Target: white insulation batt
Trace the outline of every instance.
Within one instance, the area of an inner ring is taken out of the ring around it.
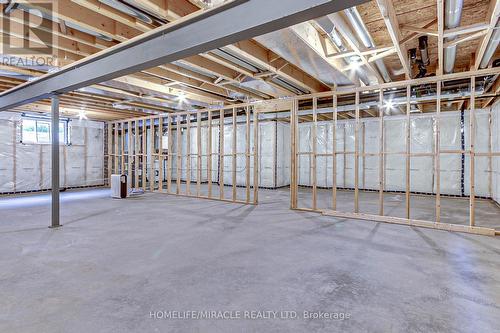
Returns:
[[[274,115],[267,114],[267,119],[259,121],[259,186],[272,188],[290,185],[290,128],[288,123],[274,119]],[[405,191],[406,185],[405,153],[406,135],[406,116],[384,116],[384,151],[386,152],[384,164],[385,190],[390,191]],[[336,180],[338,188],[354,188],[355,156],[355,124],[354,120],[338,120],[336,131],[336,151],[346,153],[337,155],[337,167]],[[470,157],[465,153],[462,166],[462,155],[442,153],[440,157],[440,171],[441,194],[459,195],[469,195],[470,165]],[[465,110],[463,131],[462,135],[461,112],[441,112],[440,131],[440,150],[462,150],[462,137],[465,151],[470,148],[469,131],[469,114]],[[412,114],[410,123],[411,129],[410,149],[412,153],[433,153],[435,149],[435,132],[436,121],[434,112],[423,114]],[[492,171],[490,167],[489,158],[485,156],[475,156],[475,169],[476,196],[493,197],[498,201],[500,194],[499,157],[492,157]],[[412,156],[411,160],[410,173],[411,192],[436,193],[436,181],[433,156]],[[378,154],[380,141],[379,124],[378,118],[365,118],[360,121],[359,138],[359,153]],[[359,156],[359,188],[377,190],[379,185],[379,156]],[[246,126],[244,117],[238,117],[236,140],[237,164],[236,184],[244,187],[246,178],[245,152],[246,148]],[[477,129],[475,136],[475,152],[489,152],[489,109],[479,109],[474,112]],[[232,118],[225,119],[224,134],[224,177],[224,185],[232,185],[232,152],[233,137]],[[331,121],[319,122],[317,130],[317,151],[319,155],[333,153],[333,126]],[[333,184],[333,162],[331,156],[317,156],[317,187],[331,188]],[[219,183],[219,122],[215,120],[212,126],[212,182]],[[298,157],[299,185],[312,186],[311,160],[309,154],[303,154]],[[298,147],[300,152],[312,152],[311,131],[311,123],[299,123]],[[500,107],[498,102],[492,109],[492,152],[499,152]],[[191,127],[191,181],[196,182],[197,156],[197,133],[195,122]],[[207,155],[208,130],[205,123],[202,129],[202,154]],[[182,155],[187,154],[187,129],[181,131]],[[181,162],[181,180],[187,180],[187,157],[182,157]],[[202,181],[207,182],[207,156],[202,157]],[[173,134],[173,153],[177,153],[177,134],[174,129]],[[172,179],[176,179],[176,170],[177,158],[172,161]],[[251,134],[250,153],[253,154],[253,123],[250,127]],[[253,156],[250,162],[250,180],[253,185]]]
[[[273,188],[290,185],[290,149],[289,145],[290,139],[289,125],[275,121],[268,120],[259,122],[259,186]],[[236,151],[237,155],[236,162],[236,186],[246,186],[246,160],[245,153],[247,149],[246,140],[246,128],[245,117],[238,117],[236,129]],[[233,130],[232,119],[225,119],[224,130],[224,185],[232,185],[233,143]],[[220,130],[218,120],[214,120],[212,126],[212,168],[211,175],[213,183],[218,183],[220,174],[219,155]],[[191,124],[190,137],[191,172],[190,178],[193,183],[197,181],[197,130],[196,123]],[[187,170],[188,138],[188,132],[185,127],[181,132],[181,164],[180,168],[181,180],[185,181],[188,177]],[[202,159],[201,163],[202,173],[202,182],[208,181],[207,174],[208,129],[205,123],[201,130],[201,149]],[[253,135],[254,127],[253,122],[250,126],[250,144],[249,151],[251,155],[250,160],[250,184],[253,185],[253,144]],[[174,128],[172,132],[172,155],[177,154],[177,132]],[[172,162],[172,180],[177,179],[177,158],[173,157]]]
[[[492,108],[492,151],[500,154],[500,101],[497,101]],[[500,156],[493,156],[492,159],[492,198],[500,205]]]
[[[384,151],[388,153],[385,157],[385,190],[390,191],[404,191],[406,186],[405,152],[406,148],[406,116],[384,116]],[[355,124],[354,120],[338,120],[336,131],[336,151],[346,153],[337,155],[337,167],[336,180],[338,188],[354,188],[355,158]],[[410,143],[411,153],[433,153],[435,149],[434,131],[435,125],[435,113],[412,114],[410,125],[411,138]],[[430,156],[417,156],[411,158],[410,177],[411,192],[436,193],[434,165],[434,158]],[[441,194],[462,195],[462,154],[442,154],[440,160]],[[462,150],[461,112],[442,112],[440,125],[441,141],[440,150]],[[378,118],[364,118],[360,122],[358,149],[360,153],[378,153],[380,141]],[[359,156],[359,188],[377,190],[379,182],[379,156]],[[476,196],[491,197],[489,180],[490,170],[488,157],[475,156],[475,174]],[[489,132],[488,128],[489,110],[476,110],[475,115],[477,130],[475,136],[475,152],[489,152]],[[329,122],[318,122],[317,135],[317,154],[333,153],[333,123]],[[333,163],[331,156],[317,156],[317,187],[332,187]],[[299,185],[312,186],[311,160],[307,153],[299,156]],[[300,123],[298,142],[300,152],[312,152],[311,123]],[[464,196],[469,194],[470,157],[465,153],[463,170]],[[464,137],[465,151],[470,148],[469,131],[469,113],[464,111]],[[498,145],[498,105],[496,105],[496,127],[491,131]],[[495,178],[498,194],[498,173]],[[498,157],[495,163],[498,167]]]
[[[22,117],[20,113],[0,112],[0,193],[18,192],[50,189],[51,183],[51,144],[45,144],[21,143],[21,132]],[[61,187],[73,187],[99,185],[104,184],[104,123],[85,120],[70,120],[69,127],[71,145],[60,145],[60,181]]]
[[[21,114],[4,112],[0,114],[0,192],[26,191],[50,188],[50,145],[32,144],[21,144]],[[103,123],[97,122],[72,120],[70,124],[71,145],[61,145],[61,186],[65,187],[103,184],[104,151],[103,146]],[[274,115],[269,114],[259,121],[259,187],[275,188],[290,185],[290,128],[289,123],[274,119]],[[384,131],[385,171],[385,190],[390,191],[404,191],[406,182],[405,161],[405,151],[406,117],[402,116],[384,116]],[[346,153],[337,155],[337,167],[336,180],[338,188],[354,188],[355,159],[354,154],[354,120],[338,120],[336,131],[336,151]],[[462,155],[441,153],[440,170],[441,193],[453,195],[469,194],[470,157],[465,153],[462,169]],[[489,128],[490,110],[476,110],[475,152],[486,152],[500,152],[500,103],[496,103],[491,110],[491,145]],[[500,203],[500,156],[489,158],[485,156],[475,156],[475,179],[477,196],[490,197]],[[440,126],[441,150],[462,150],[462,137],[465,151],[469,149],[469,114],[465,110],[462,136],[461,112],[442,112]],[[433,153],[435,149],[434,129],[436,125],[435,113],[411,115],[411,153]],[[436,193],[433,156],[415,156],[411,158],[410,183],[412,192]],[[359,153],[378,154],[380,139],[378,118],[365,118],[360,121],[359,138]],[[246,183],[246,130],[245,117],[238,117],[236,135],[236,184],[243,187]],[[359,156],[359,188],[378,190],[379,178],[379,156]],[[226,117],[224,132],[224,185],[232,185],[233,135],[232,119]],[[317,154],[329,154],[333,152],[333,126],[331,121],[317,123]],[[333,162],[331,156],[317,156],[317,186],[329,188],[333,185]],[[219,152],[220,137],[218,120],[214,120],[212,127],[212,182],[218,183],[220,175]],[[312,186],[311,162],[310,155],[305,154],[298,157],[299,185]],[[298,147],[300,152],[312,152],[311,123],[299,123]],[[190,129],[191,181],[197,182],[197,132],[195,121]],[[207,169],[208,129],[205,121],[201,131],[202,163],[202,183],[207,181]],[[184,128],[181,132],[181,179],[185,181],[187,177],[188,130]],[[174,126],[172,134],[173,154],[177,154],[177,133]],[[177,158],[172,158],[172,179],[176,180]],[[249,153],[253,154],[253,124],[251,124]],[[253,184],[253,155],[250,160],[250,184]]]

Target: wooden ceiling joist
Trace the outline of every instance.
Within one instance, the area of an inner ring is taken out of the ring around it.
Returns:
[[[438,32],[432,29],[426,28],[422,28],[414,26],[408,25],[401,25],[400,28],[402,30],[410,31],[411,32],[415,32],[419,34],[423,34],[436,37],[438,36]]]
[[[330,41],[325,39],[315,27],[311,23],[305,22],[305,23],[291,27],[290,29],[312,50],[321,58],[331,66],[335,70],[341,72],[343,67],[343,63],[340,59],[328,56],[329,53],[332,53],[333,47]],[[351,71],[344,73],[347,78],[348,77],[354,85],[359,84],[359,78],[355,71]]]
[[[479,69],[482,60],[491,37],[499,19],[500,15],[500,1],[496,0],[490,0],[490,3],[488,13],[488,27],[486,33],[483,38],[476,52],[475,69]]]
[[[164,19],[169,21],[173,21],[199,10],[199,7],[188,1],[182,0],[135,0],[139,7],[145,10],[150,12],[155,13],[160,16]]]
[[[97,12],[115,21],[125,25],[131,28],[146,32],[155,27],[145,23],[137,19],[115,9],[97,0],[70,0],[73,2],[81,6],[91,10]]]
[[[376,0],[381,14],[390,37],[395,48],[403,69],[406,80],[411,78],[411,69],[408,61],[407,50],[405,45],[400,43],[402,36],[393,3],[391,0]]]
[[[129,38],[137,36],[144,32],[129,26],[125,27],[124,23],[117,22],[118,26],[114,27],[107,23],[111,18],[104,15],[100,12],[97,6],[87,5],[83,13],[89,18],[90,22],[96,22],[100,27],[97,32],[114,39],[118,41],[124,41]],[[192,65],[206,69],[211,71],[218,76],[224,77],[225,79],[234,80],[234,77],[240,74],[232,75],[227,75],[229,68],[229,64],[216,66],[214,61],[209,62],[202,60],[203,56],[201,55],[182,60]],[[185,0],[170,1],[159,1],[155,3],[148,1],[155,6],[162,6],[163,10],[167,7],[171,14],[178,9],[180,13],[177,18],[190,13],[194,12],[199,9]],[[309,87],[311,91],[324,91],[324,88],[320,90],[311,89],[320,84],[318,81],[311,85],[311,81],[316,81],[311,77],[307,77],[307,75],[297,68],[293,72],[294,77],[284,77],[294,83],[300,83]],[[57,8],[58,13],[63,19],[76,24],[81,24],[81,18],[72,14],[72,10]],[[78,1],[78,5],[74,2],[68,7],[72,8],[83,4]],[[307,82],[300,82],[299,76],[306,77]],[[245,89],[239,89],[239,92],[243,92]],[[82,11],[75,11],[75,13],[82,13]],[[283,76],[287,76],[286,70]],[[250,94],[247,90],[246,95]]]
[[[362,64],[364,65],[368,73],[375,77],[378,83],[383,83],[384,79],[373,64],[369,62],[367,57],[363,54],[362,49],[363,48],[356,39],[354,39],[344,26],[338,25],[336,27],[340,34],[346,41],[351,49],[353,50],[360,59]],[[341,70],[345,71],[350,70],[354,67],[358,67],[358,64],[351,64]]]
[[[328,91],[332,88],[253,40],[246,40],[220,49],[231,55],[227,57],[219,51],[210,51],[124,77],[109,85],[103,83],[64,95],[61,99],[65,106],[78,109],[85,105],[95,115],[103,111],[102,119],[117,119],[121,116],[139,115],[150,112],[179,110],[178,95],[182,94],[194,102],[193,107],[212,104],[237,103],[249,99],[267,99],[297,94],[301,91],[311,93]],[[382,84],[383,80],[373,62],[383,58],[392,78],[404,74],[407,80],[413,75],[406,50],[416,47],[418,37],[429,35],[429,55],[431,63],[427,68],[427,74],[441,75],[443,71],[443,48],[458,45],[456,71],[466,70],[465,59],[472,59],[471,71],[478,69],[499,18],[500,5],[498,0],[480,1],[464,0],[462,26],[448,29],[444,26],[444,0],[436,0],[433,4],[413,3],[409,0],[394,1],[388,0],[376,0],[357,7],[368,30],[379,47],[367,50],[356,40],[349,40],[349,36],[341,35],[348,44],[347,50],[340,52],[313,21],[290,27],[290,31],[303,40],[307,46],[337,71],[349,69],[342,59],[356,55],[361,58],[367,73]],[[8,32],[11,42],[20,44],[27,39],[36,47],[38,39],[24,33],[25,16],[42,23],[36,28],[42,37],[54,36],[53,46],[57,57],[56,66],[62,66],[89,56],[149,31],[161,24],[174,21],[208,7],[199,0],[135,0],[135,7],[156,18],[152,24],[145,23],[97,0],[57,0],[54,7],[58,21],[54,22],[46,18],[42,19],[18,9],[10,11],[9,18],[11,22],[9,31],[0,29],[1,36],[5,42]],[[4,76],[0,78],[0,90],[9,89],[23,82],[28,77],[38,77],[45,72],[1,64],[0,70],[20,75],[21,80]],[[498,93],[499,84],[497,79],[488,87],[490,95],[483,100],[482,106],[490,105]],[[109,40],[75,29],[75,25],[101,35]],[[353,71],[345,71],[346,76],[353,82],[359,82]],[[259,70],[244,66],[241,62],[247,62]],[[33,1],[30,6],[46,11]],[[251,80],[259,80],[267,84],[252,84]],[[48,101],[42,101],[43,108],[48,108]],[[282,85],[275,78],[288,83]],[[0,4],[0,9],[6,8]]]

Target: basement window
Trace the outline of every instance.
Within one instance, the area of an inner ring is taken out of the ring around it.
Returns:
[[[51,144],[51,123],[49,118],[41,118],[23,117],[22,122],[22,137],[21,142],[27,144]],[[61,120],[59,123],[59,138],[60,144],[68,144],[69,141],[68,120]]]

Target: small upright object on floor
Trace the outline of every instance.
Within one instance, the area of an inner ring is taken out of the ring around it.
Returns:
[[[145,193],[143,189],[138,188],[134,188],[130,190],[128,195],[129,197],[134,196],[141,195]]]
[[[112,175],[111,176],[111,197],[114,198],[122,198],[122,199],[127,197],[127,176],[125,175],[114,174]]]

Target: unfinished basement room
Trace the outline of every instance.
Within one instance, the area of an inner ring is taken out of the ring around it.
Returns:
[[[500,0],[0,0],[0,333],[167,332],[500,332]]]

